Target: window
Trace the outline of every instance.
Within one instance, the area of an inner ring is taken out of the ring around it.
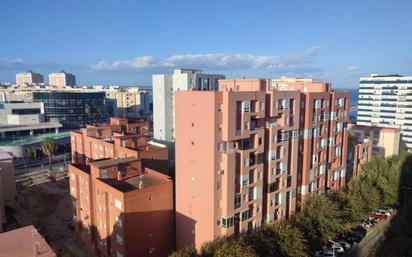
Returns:
[[[116,234],[116,242],[120,245],[124,244],[123,243],[123,238],[118,234]]]
[[[237,209],[241,207],[241,195],[239,194],[235,196],[234,201],[234,208]]]
[[[122,228],[122,221],[117,215],[116,217],[116,225],[120,228]]]
[[[121,210],[122,209],[122,205],[121,201],[120,201],[117,199],[115,199],[115,206],[116,208]]]

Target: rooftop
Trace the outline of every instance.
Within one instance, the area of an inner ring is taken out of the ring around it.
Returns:
[[[113,159],[97,160],[99,161],[90,162],[90,165],[96,166],[98,168],[102,168],[117,165],[124,163],[126,163],[136,161],[140,159],[133,157],[125,157],[123,158]]]
[[[381,127],[371,126],[360,125],[354,124],[350,124],[349,128],[352,129],[354,129],[366,131],[382,131],[395,132],[399,132],[400,128]]]
[[[56,257],[56,254],[54,252],[44,239],[38,232],[34,226],[30,225],[30,226],[25,227],[6,232],[0,234],[0,256],[27,257]]]
[[[133,177],[120,181],[116,179],[98,179],[101,181],[105,183],[122,192],[127,192],[142,188],[147,187],[153,186],[165,183],[165,180],[163,180],[159,178],[146,173],[147,174],[144,174]]]
[[[50,133],[42,134],[35,136],[28,136],[30,135],[24,136],[16,136],[12,138],[8,138],[2,139],[0,137],[0,146],[12,146],[25,145],[29,145],[38,143],[42,142],[45,138],[52,138],[55,140],[70,137],[70,132],[61,132],[59,133]]]

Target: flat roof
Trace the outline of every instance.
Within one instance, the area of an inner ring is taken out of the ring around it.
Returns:
[[[56,257],[56,255],[52,249],[47,243],[44,239],[39,233],[34,226],[30,225],[25,227],[6,232],[0,234],[0,257],[6,257],[10,256],[17,257]]]
[[[139,175],[120,181],[119,181],[115,179],[98,179],[101,181],[122,192],[127,192],[140,189],[139,187],[141,184],[142,188],[147,187],[153,186],[165,183],[166,181],[148,174],[141,174],[143,175]]]
[[[90,165],[96,166],[96,167],[100,168],[117,165],[122,163],[126,163],[139,160],[138,158],[134,157],[125,157],[123,158],[113,159],[109,159],[101,160],[90,162]]]
[[[382,131],[397,132],[401,130],[400,128],[383,127],[371,126],[361,125],[355,124],[351,124],[350,129],[359,129],[364,131],[367,130]]]
[[[0,146],[10,146],[29,145],[34,144],[42,142],[45,138],[51,138],[55,140],[60,139],[66,138],[70,137],[70,131],[66,132],[52,133],[48,133],[44,134],[29,136],[30,135],[22,136],[15,136],[14,138],[10,138],[10,137],[4,139],[0,138]]]
[[[6,160],[13,159],[13,156],[7,152],[1,149],[0,150],[0,160]]]

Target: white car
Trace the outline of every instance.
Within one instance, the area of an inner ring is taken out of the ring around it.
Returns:
[[[375,214],[380,215],[384,215],[388,217],[392,215],[391,214],[389,211],[384,210],[380,210]]]
[[[323,249],[327,249],[335,252],[335,254],[344,253],[345,250],[344,249],[339,243],[331,240],[329,240],[327,244],[323,248]]]
[[[346,250],[350,249],[351,247],[351,243],[350,245],[347,241],[343,240],[338,240],[337,242]]]

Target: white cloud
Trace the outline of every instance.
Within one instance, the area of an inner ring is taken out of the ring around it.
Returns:
[[[352,72],[358,71],[360,68],[359,66],[351,65],[352,66],[348,66],[346,69],[347,71]]]
[[[125,60],[109,62],[107,61],[102,61],[91,66],[92,69],[98,71],[139,71],[170,68],[196,68],[212,70],[243,70],[248,69],[265,70],[273,72],[288,72],[292,71],[297,72],[303,72],[316,70],[308,65],[321,49],[318,45],[300,53],[271,56],[247,54],[210,53],[202,54],[194,54],[174,55],[161,59],[150,56],[145,56],[137,57],[131,60]]]
[[[20,58],[14,59],[0,58],[0,70],[17,69],[21,69],[29,67],[29,65],[30,65],[28,61]]]

